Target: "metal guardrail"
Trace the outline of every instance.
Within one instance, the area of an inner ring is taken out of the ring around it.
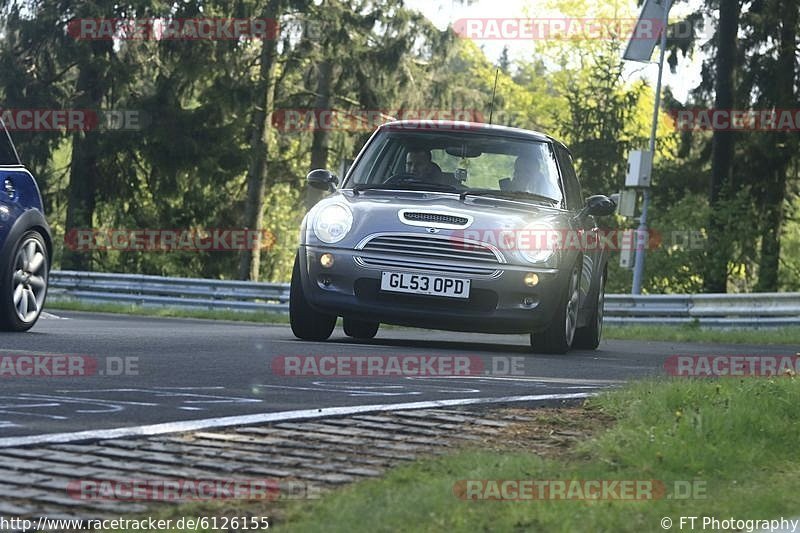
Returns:
[[[157,276],[67,271],[51,271],[48,299],[68,299],[96,303],[136,304],[134,305],[218,310],[288,312],[289,288],[288,284],[278,284],[186,278],[170,278]]]
[[[50,298],[100,303],[111,303],[196,309],[247,311],[288,312],[289,284],[280,284],[183,278],[169,278],[156,276],[67,271],[52,271],[50,277]],[[641,296],[623,295],[606,295],[605,321],[612,324],[672,325],[697,323],[702,326],[717,327],[771,327],[800,325],[800,293],[762,293],[758,294],[656,295]]]
[[[605,312],[605,319],[608,324],[664,325],[696,324],[709,327],[776,327],[800,325],[800,293],[759,293],[757,294],[708,294],[686,295],[650,295],[644,296],[622,295],[606,295]]]

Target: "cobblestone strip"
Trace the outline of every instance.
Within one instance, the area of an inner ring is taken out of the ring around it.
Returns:
[[[67,490],[70,484],[82,480],[143,480],[166,479],[199,480],[272,479],[279,483],[302,482],[312,484],[323,492],[337,486],[380,475],[391,467],[421,457],[442,454],[454,447],[481,440],[516,422],[525,421],[527,417],[507,414],[502,411],[472,410],[466,408],[417,410],[273,424],[267,426],[155,436],[148,438],[111,440],[82,444],[69,444],[3,449],[0,453],[0,515],[33,518],[44,515],[50,518],[103,518],[147,511],[149,502],[85,498]]]

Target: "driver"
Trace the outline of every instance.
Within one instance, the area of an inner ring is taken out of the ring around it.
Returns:
[[[549,179],[546,171],[547,167],[541,153],[537,152],[520,155],[515,162],[514,173],[511,183],[510,189],[514,191],[527,192],[536,194],[550,198],[556,199],[561,197],[559,193]]]
[[[539,158],[532,154],[528,153],[520,156],[515,160],[514,171],[510,190],[524,192],[535,192],[535,188],[538,181],[543,178],[540,164],[541,162]]]
[[[426,150],[415,150],[408,153],[406,159],[406,172],[415,176],[423,180],[435,183],[440,183],[444,181],[441,169],[437,164],[433,162],[431,152]]]

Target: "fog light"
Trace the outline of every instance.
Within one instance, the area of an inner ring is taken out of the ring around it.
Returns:
[[[535,305],[536,303],[536,299],[531,297],[525,297],[523,300],[523,305],[526,307],[531,307]]]
[[[334,264],[334,256],[329,253],[325,253],[320,256],[320,263],[322,267],[327,269],[332,267]]]
[[[526,286],[530,287],[534,287],[538,285],[539,281],[539,276],[535,273],[529,273],[525,275],[524,282]]]

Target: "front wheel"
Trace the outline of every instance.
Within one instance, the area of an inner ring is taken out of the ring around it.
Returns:
[[[368,340],[372,339],[376,336],[379,329],[380,323],[374,322],[362,321],[344,317],[343,322],[343,328],[346,335],[353,338],[364,340]]]
[[[606,277],[605,272],[600,276],[598,293],[590,322],[584,327],[577,329],[573,345],[573,347],[577,348],[593,350],[597,349],[601,340],[603,327],[604,303]]]
[[[0,267],[3,277],[0,283],[0,296],[2,309],[0,313],[0,330],[20,332],[29,330],[37,321],[42,311],[48,287],[49,261],[46,244],[41,234],[35,231],[28,231],[20,239],[14,248],[7,264]]]
[[[531,345],[534,353],[543,353],[564,354],[568,352],[572,346],[576,330],[579,305],[579,268],[577,263],[571,273],[566,287],[561,296],[554,318],[545,330],[531,335]]]
[[[292,331],[297,338],[308,341],[324,341],[330,337],[335,327],[337,318],[335,315],[330,315],[318,312],[309,305],[303,290],[300,268],[300,260],[299,255],[295,258],[290,289],[290,323]]]

